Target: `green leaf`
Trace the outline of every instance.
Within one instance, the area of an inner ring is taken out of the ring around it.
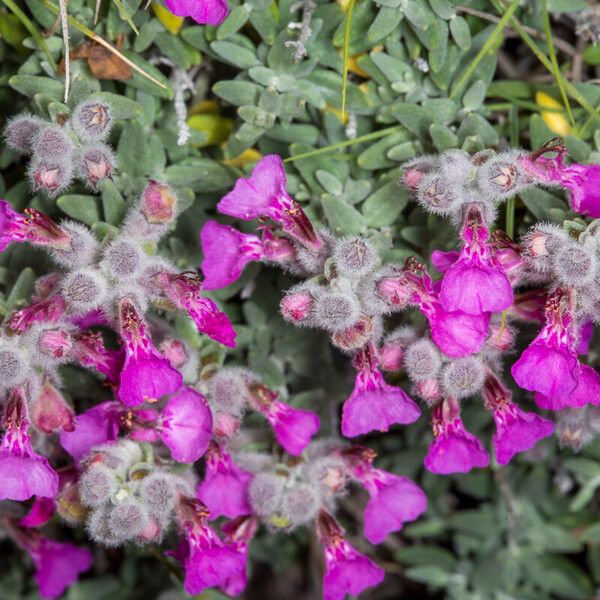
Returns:
[[[137,120],[129,123],[124,127],[118,143],[117,153],[120,169],[122,172],[134,177],[140,177],[149,175],[149,169],[151,158],[149,155],[148,134],[142,125]]]
[[[363,232],[365,228],[365,223],[362,215],[353,207],[345,203],[342,199],[325,193],[322,197],[321,202],[328,224],[335,234],[339,235],[350,234],[358,234]]]
[[[234,182],[234,178],[230,170],[215,161],[207,159],[195,159],[187,164],[170,165],[165,172],[167,183],[176,186],[187,186],[197,192],[213,192],[222,190],[231,186]]]
[[[393,180],[380,188],[365,200],[362,206],[362,211],[366,225],[370,227],[381,228],[392,225],[408,203],[408,191]]]
[[[230,41],[216,41],[211,43],[211,49],[226,62],[235,66],[241,69],[246,69],[260,64],[260,62],[253,51],[247,48],[234,43]]]
[[[100,92],[93,95],[93,98],[103,101],[110,105],[113,115],[114,120],[122,119],[131,119],[135,118],[141,114],[141,107],[138,102],[124,96],[108,92]]]
[[[65,214],[90,226],[96,222],[101,220],[97,197],[78,194],[67,194],[59,197],[56,202],[58,206]]]
[[[104,179],[99,182],[98,186],[101,193],[104,216],[106,221],[107,222],[112,225],[119,225],[125,215],[126,207],[124,200],[118,189],[113,181],[108,179]]]
[[[520,196],[523,202],[530,212],[539,220],[550,220],[557,223],[562,221],[566,216],[567,207],[564,201],[544,189],[533,188],[521,191]],[[553,212],[552,209],[558,209],[560,213]]]
[[[449,27],[450,33],[457,46],[462,50],[465,51],[469,50],[471,46],[471,33],[467,22],[463,17],[455,16],[449,22]]]
[[[422,565],[406,569],[405,574],[408,578],[431,586],[435,588],[443,588],[448,584],[451,578],[451,573],[436,565]]]
[[[212,87],[213,91],[217,96],[230,103],[236,106],[249,105],[254,105],[258,102],[258,98],[262,88],[258,85],[254,83],[245,81],[219,81]]]
[[[370,41],[375,42],[383,38],[396,30],[404,15],[402,11],[398,8],[391,8],[383,6],[385,7],[380,8],[374,20],[370,26],[367,33],[367,37]]]
[[[36,273],[30,268],[28,267],[23,269],[14,283],[6,301],[6,306],[9,311],[23,306],[28,303],[31,296],[34,290],[34,285],[36,278]]]
[[[248,20],[250,13],[250,7],[246,5],[241,5],[232,10],[225,20],[220,25],[217,30],[217,40],[223,40],[229,37],[241,29]]]
[[[458,137],[447,127],[438,123],[434,123],[429,127],[429,132],[436,149],[440,152],[457,147],[459,142]]]
[[[38,94],[44,94],[59,102],[63,101],[64,91],[64,83],[45,77],[30,75],[13,75],[8,81],[9,85],[22,94],[31,98]]]

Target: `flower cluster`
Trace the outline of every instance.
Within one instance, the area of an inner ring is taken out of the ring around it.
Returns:
[[[89,99],[77,105],[70,117],[60,123],[48,123],[40,118],[29,114],[22,114],[10,120],[3,134],[8,146],[20,154],[31,155],[28,174],[33,191],[44,191],[51,197],[55,197],[69,186],[73,178],[78,178],[94,191],[101,180],[112,177],[116,168],[116,157],[105,141],[111,130],[113,123],[112,111],[109,105],[101,100]]]

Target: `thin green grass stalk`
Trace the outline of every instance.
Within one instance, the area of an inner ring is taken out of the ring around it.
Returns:
[[[544,26],[549,57],[554,71],[554,76],[560,91],[562,99],[572,126],[575,126],[575,121],[573,117],[569,100],[565,88],[563,78],[561,74],[557,59],[553,41],[548,9],[547,6],[547,0],[541,0],[543,16]]]
[[[512,147],[518,147],[519,143],[519,111],[518,106],[513,105],[510,110],[509,116],[510,130],[510,142]],[[507,200],[506,209],[505,232],[511,239],[514,238],[515,204],[517,197],[513,196]]]
[[[127,11],[121,0],[112,0],[115,5],[119,11],[119,12],[127,22],[134,32],[139,36],[139,31],[137,27],[133,21],[132,18]]]
[[[343,54],[342,94],[341,110],[342,114],[342,123],[344,123],[346,116],[346,102],[347,82],[349,66],[349,53],[350,43],[351,25],[354,8],[356,0],[350,0],[347,11],[344,37]]]
[[[493,103],[485,104],[485,107],[491,110],[503,110],[510,109],[511,105],[515,105],[533,112],[540,112],[563,113],[564,109],[562,108],[542,107],[534,103],[520,99],[507,96],[501,96],[508,101],[504,103]]]
[[[43,51],[47,58],[49,63],[55,72],[57,69],[57,65],[52,56],[44,39],[41,34],[29,18],[13,0],[1,0],[5,5],[25,27],[41,50]]]
[[[480,62],[487,53],[491,51],[500,36],[519,5],[520,0],[513,0],[513,1],[495,27],[491,34],[463,74],[458,82],[454,87],[449,96],[452,100],[464,86],[469,79]]]
[[[286,158],[283,162],[291,162],[335,151],[336,150],[361,143],[374,140],[403,130],[403,126],[397,125],[366,134],[362,136],[313,150]]]

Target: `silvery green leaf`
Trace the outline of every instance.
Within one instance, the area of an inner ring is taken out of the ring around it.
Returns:
[[[325,193],[320,200],[329,226],[336,235],[355,234],[362,233],[365,228],[365,222],[362,215],[354,208],[346,203],[341,198]]]
[[[366,199],[362,206],[362,212],[368,227],[381,228],[394,224],[398,216],[408,203],[408,194],[405,188],[401,187],[395,180],[387,183]]]
[[[59,197],[56,202],[57,206],[67,215],[87,225],[91,226],[96,222],[101,220],[100,210],[97,197],[79,194],[67,194]]]
[[[468,24],[464,18],[460,16],[455,16],[449,20],[449,28],[453,39],[459,48],[464,51],[469,50],[471,43],[471,33]]]

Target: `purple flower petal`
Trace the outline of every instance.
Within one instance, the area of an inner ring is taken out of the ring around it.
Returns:
[[[190,17],[199,24],[204,24],[216,26],[223,22],[226,17],[228,12],[228,8],[226,0],[165,0],[167,7],[174,15],[182,17]]]

